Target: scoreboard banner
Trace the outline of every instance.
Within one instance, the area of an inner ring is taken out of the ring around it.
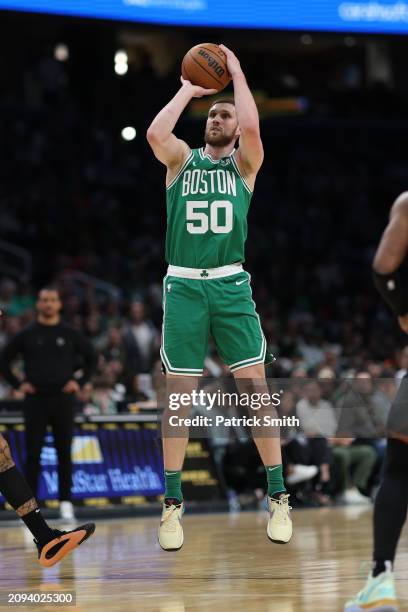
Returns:
[[[288,30],[329,31],[403,34],[408,32],[408,1],[398,0],[362,0],[358,1],[322,0],[244,0],[156,0],[0,0],[0,9],[30,12],[39,12],[115,20],[172,25],[275,29]]]
[[[102,507],[111,504],[141,504],[160,500],[164,490],[164,480],[161,444],[157,423],[145,422],[112,422],[94,423],[76,423],[72,448],[73,469],[72,482],[72,499],[77,504],[98,506]],[[189,443],[183,475],[183,488],[190,499],[199,500],[220,499],[221,493],[211,455],[204,440],[193,441]],[[41,455],[41,469],[37,499],[52,508],[58,500],[58,490],[57,455],[54,447],[52,434],[47,432]],[[22,469],[25,458],[25,433],[23,424],[0,424],[0,431],[8,440],[13,457],[18,467]],[[5,499],[0,495],[0,507],[4,507]]]

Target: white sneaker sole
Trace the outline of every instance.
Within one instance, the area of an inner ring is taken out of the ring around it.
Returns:
[[[164,547],[160,541],[160,533],[158,533],[158,540],[159,544],[162,549],[162,550],[170,552],[175,551],[177,551],[181,549],[183,545],[184,541],[184,533],[182,537],[181,543],[178,547],[174,547],[168,548],[170,547]]]
[[[293,534],[291,533],[289,537],[289,539],[281,540],[283,539],[276,539],[271,536],[269,530],[269,528],[267,528],[267,535],[269,540],[274,543],[281,544],[288,544],[290,541]]]

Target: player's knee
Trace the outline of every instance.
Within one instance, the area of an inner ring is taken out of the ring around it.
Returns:
[[[244,379],[258,381],[265,379],[265,367],[263,363],[261,363],[236,370],[233,374],[235,379]]]

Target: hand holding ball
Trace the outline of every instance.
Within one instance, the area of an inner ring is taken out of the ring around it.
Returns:
[[[232,79],[227,67],[227,59],[225,54],[216,43],[204,43],[195,46],[187,52],[182,61],[182,77],[190,82],[194,85],[207,89],[213,89],[218,92],[224,89]]]

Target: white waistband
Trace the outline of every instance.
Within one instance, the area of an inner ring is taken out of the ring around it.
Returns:
[[[243,271],[243,268],[241,264],[234,264],[216,268],[210,268],[206,269],[202,268],[198,269],[171,265],[168,266],[167,275],[172,276],[191,279],[204,280],[226,277],[237,274]]]

